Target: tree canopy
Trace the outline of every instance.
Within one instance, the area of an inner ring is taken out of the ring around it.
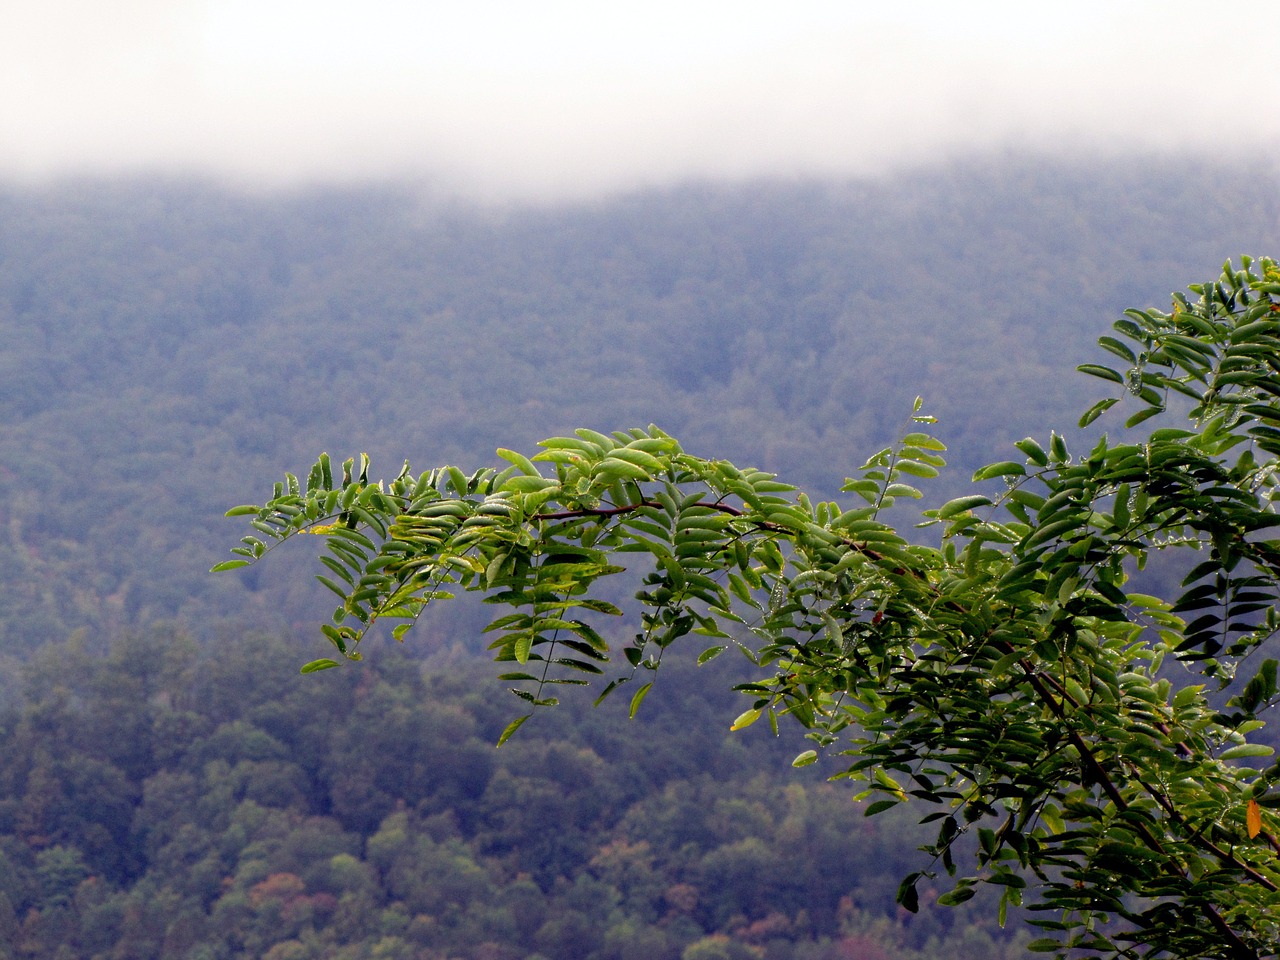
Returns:
[[[473,590],[498,607],[491,648],[524,712],[502,732],[504,741],[537,709],[554,706],[562,687],[600,684],[599,698],[628,689],[633,716],[650,690],[665,652],[677,643],[702,642],[701,662],[737,649],[760,669],[741,689],[750,703],[732,726],[798,721],[813,744],[793,761],[805,766],[824,751],[845,757],[843,772],[873,814],[913,800],[937,831],[922,868],[902,878],[898,902],[915,911],[922,881],[945,887],[940,903],[963,903],[985,883],[1000,891],[1000,920],[1011,905],[1027,907],[1044,934],[1031,948],[1066,955],[1260,958],[1280,949],[1277,765],[1264,766],[1263,715],[1277,697],[1277,663],[1264,650],[1277,631],[1280,541],[1271,539],[1280,455],[1280,269],[1272,260],[1244,258],[1163,310],[1130,310],[1099,343],[1120,362],[1079,367],[1118,390],[1085,411],[1080,426],[1092,425],[1123,400],[1137,405],[1117,439],[1105,434],[1073,453],[1061,433],[1017,442],[1018,457],[977,470],[974,492],[919,513],[921,533],[909,535],[892,522],[945,465],[946,448],[919,400],[897,442],[871,455],[843,486],[851,503],[816,502],[771,473],[693,455],[658,427],[550,438],[531,456],[502,448],[507,467],[466,472],[450,466],[373,481],[367,456],[336,465],[322,454],[305,477],[285,476],[266,503],[233,508],[253,526],[219,571],[253,563],[281,541],[306,533],[322,537],[322,580],[341,600],[324,632],[336,653],[303,667],[306,673],[360,658],[361,639],[384,620],[400,640],[428,605]],[[1156,556],[1177,568],[1182,584],[1166,597],[1137,591],[1145,565]],[[627,610],[619,588],[639,575],[637,631],[618,640],[608,624]]]
[[[492,744],[511,716],[507,701],[482,696],[488,665],[476,658],[454,658],[449,674],[423,669],[419,644],[385,650],[361,667],[297,682],[297,640],[265,634],[228,636],[214,649],[171,627],[120,639],[101,655],[86,635],[44,648],[24,666],[20,699],[0,705],[0,960],[261,958],[267,960],[691,960],[695,956],[744,960],[831,960],[891,956],[898,960],[1015,960],[1031,937],[1026,929],[994,930],[991,892],[955,909],[928,906],[909,918],[895,910],[894,877],[906,872],[928,829],[911,824],[907,807],[867,820],[843,787],[793,775],[784,762],[801,737],[726,737],[721,720],[736,702],[729,685],[750,667],[732,658],[664,675],[661,709],[636,717],[568,700],[496,753]]]

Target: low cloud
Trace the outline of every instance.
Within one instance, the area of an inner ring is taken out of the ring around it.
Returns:
[[[259,185],[419,176],[453,192],[492,198],[581,196],[680,179],[869,173],[951,155],[1015,147],[1061,152],[1200,152],[1216,156],[1266,152],[1280,143],[1280,113],[1269,102],[1275,76],[1269,57],[1249,52],[1251,8],[1231,3],[1083,3],[1045,13],[1039,5],[918,3],[905,13],[868,13],[868,4],[811,3],[795,11],[773,3],[651,3],[629,7],[575,2],[450,5],[382,0],[360,6],[321,0],[124,0],[108,7],[89,0],[44,0],[0,15],[0,177],[38,179],[74,173],[196,172]]]

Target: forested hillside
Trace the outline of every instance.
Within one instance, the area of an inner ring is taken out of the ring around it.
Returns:
[[[1099,388],[1072,367],[1097,358],[1094,341],[1126,306],[1167,303],[1170,291],[1215,275],[1226,257],[1280,250],[1280,180],[1270,168],[1135,161],[1092,166],[1017,157],[871,181],[680,187],[570,207],[483,209],[438,201],[406,187],[248,196],[193,182],[76,182],[0,195],[0,958],[325,958],[864,960],[1014,957],[1025,934],[996,929],[982,900],[909,919],[892,907],[894,885],[921,861],[910,816],[868,819],[819,765],[792,771],[796,744],[726,729],[741,706],[728,691],[734,663],[666,670],[653,695],[664,707],[629,724],[622,705],[554,711],[495,753],[492,746],[514,710],[476,653],[483,612],[469,606],[425,620],[402,647],[375,645],[368,663],[301,679],[296,668],[324,651],[317,629],[332,603],[291,560],[209,577],[241,530],[221,514],[326,449],[339,459],[368,450],[378,475],[436,464],[494,465],[494,447],[527,448],[545,435],[658,423],[692,452],[762,467],[823,496],[905,424],[915,395],[924,395],[953,465],[925,491],[940,503],[1025,434],[1070,429]]]
[[[165,630],[116,643],[107,658],[87,654],[79,643],[48,646],[24,669],[25,704],[0,718],[0,954],[4,958],[270,958],[274,960],[442,958],[611,960],[693,960],[873,960],[877,958],[987,960],[1016,955],[1016,931],[999,931],[985,900],[955,911],[938,907],[911,918],[892,907],[898,876],[920,859],[909,817],[865,817],[844,788],[824,783],[820,769],[790,770],[796,744],[728,733],[724,716],[735,708],[724,663],[700,673],[673,669],[660,685],[664,708],[629,723],[619,711],[564,711],[494,752],[510,704],[488,695],[482,667],[455,666],[449,678],[424,679],[415,662],[391,650],[365,669],[300,680],[294,647],[259,636],[222,644],[204,654],[183,634]]]
[[[79,184],[0,195],[0,397],[5,425],[0,440],[0,643],[6,657],[83,625],[112,632],[159,618],[182,617],[197,631],[233,612],[260,624],[312,623],[317,601],[287,564],[238,579],[203,575],[225,550],[225,509],[285,470],[298,470],[323,448],[339,458],[367,450],[387,473],[396,454],[416,463],[492,464],[492,452],[586,425],[607,429],[656,422],[690,448],[779,472],[808,489],[827,493],[905,421],[912,396],[924,395],[953,451],[952,484],[1029,432],[1071,425],[1094,388],[1071,367],[1095,356],[1094,339],[1125,306],[1165,302],[1171,290],[1215,273],[1225,257],[1275,248],[1280,225],[1276,178],[1254,170],[1156,162],[1077,168],[1018,158],[994,167],[954,166],[889,180],[840,184],[762,184],[747,188],[688,187],[569,208],[491,211],[431,203],[404,189],[248,198],[186,183]]]

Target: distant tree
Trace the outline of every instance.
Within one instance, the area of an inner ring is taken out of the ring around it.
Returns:
[[[793,761],[803,767],[824,751],[839,752],[871,815],[914,799],[937,829],[929,866],[903,878],[897,900],[914,912],[922,880],[947,904],[963,903],[984,883],[1000,890],[999,920],[1011,904],[1033,910],[1044,935],[1030,949],[1076,955],[1256,958],[1280,951],[1280,794],[1273,790],[1280,766],[1253,765],[1274,752],[1256,736],[1277,696],[1277,662],[1261,655],[1279,629],[1280,541],[1271,538],[1280,486],[1280,267],[1245,257],[1216,280],[1174,295],[1171,312],[1131,309],[1099,343],[1122,363],[1079,368],[1120,388],[1081,417],[1085,427],[1127,396],[1139,407],[1124,423],[1136,439],[1102,438],[1074,455],[1061,434],[1016,442],[1020,457],[979,469],[974,492],[920,514],[935,542],[917,544],[887,522],[891,506],[923,495],[910,483],[938,475],[945,450],[918,400],[898,442],[873,454],[844,486],[856,505],[816,502],[768,473],[690,454],[658,428],[549,438],[535,457],[499,449],[510,467],[466,474],[453,466],[371,482],[367,457],[346,461],[337,477],[326,454],[302,481],[289,474],[266,504],[234,508],[254,527],[217,571],[252,563],[279,542],[307,532],[323,537],[324,582],[341,600],[332,622],[322,628],[338,655],[306,664],[305,673],[359,659],[361,638],[383,619],[400,640],[426,606],[467,589],[508,610],[490,624],[502,680],[528,709],[500,737],[504,741],[563,685],[599,683],[617,645],[625,668],[601,687],[600,698],[629,685],[631,715],[639,709],[667,650],[687,637],[704,639],[701,663],[735,647],[760,668],[757,678],[738,686],[752,701],[732,728],[789,717],[804,727],[813,745]],[[644,564],[635,638],[612,646],[599,631],[602,619],[622,613],[602,588],[628,565]],[[1181,586],[1164,598],[1135,591],[1129,578],[1159,552],[1183,558]],[[977,852],[968,870],[956,863],[960,849]],[[1156,416],[1178,421],[1151,431]]]

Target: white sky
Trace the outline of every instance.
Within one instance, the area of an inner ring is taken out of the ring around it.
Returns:
[[[1268,38],[1277,25],[1269,4],[1214,0],[1022,2],[840,2],[492,0],[0,0],[0,177],[30,179],[84,172],[194,171],[259,184],[422,176],[455,191],[486,197],[578,196],[693,177],[865,173],[1015,145],[1056,152],[1199,152],[1218,156],[1276,155],[1280,144],[1280,63]]]

